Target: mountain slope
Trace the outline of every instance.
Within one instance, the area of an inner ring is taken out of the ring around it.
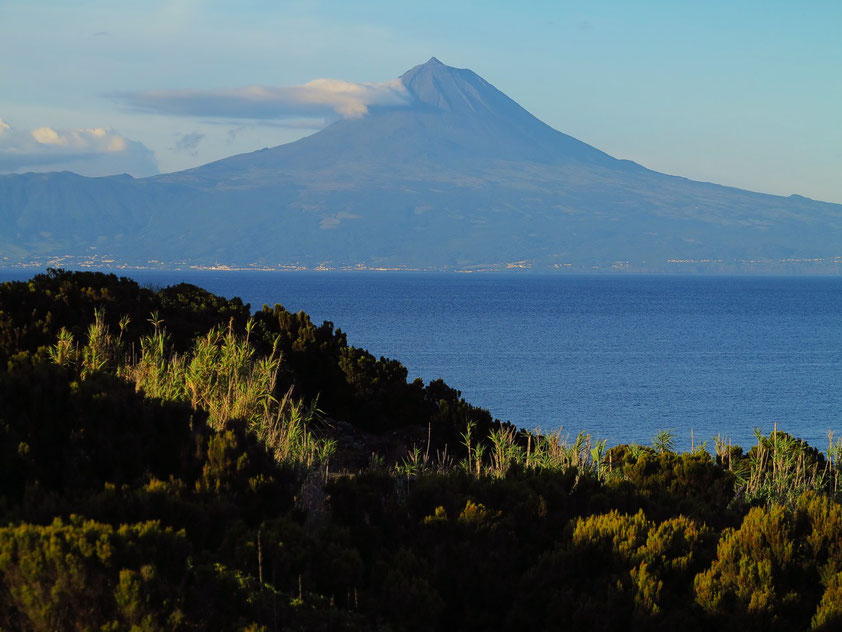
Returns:
[[[772,196],[661,174],[613,157],[547,126],[470,70],[450,68],[434,58],[400,76],[410,98],[408,105],[373,108],[363,118],[340,120],[313,135],[279,147],[238,155],[190,170],[138,180],[122,177],[90,179],[68,174],[0,176],[0,254],[12,262],[53,255],[95,253],[138,266],[152,260],[174,264],[349,266],[440,268],[499,267],[526,259],[534,268],[610,266],[620,261],[640,270],[664,270],[668,260],[722,260],[721,267],[745,267],[745,260],[761,260],[770,265],[793,259],[824,259],[823,270],[836,270],[842,251],[842,206],[801,198]]]

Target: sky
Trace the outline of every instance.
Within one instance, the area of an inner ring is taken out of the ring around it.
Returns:
[[[313,133],[337,118],[365,116],[367,106],[404,98],[395,77],[434,56],[450,66],[470,68],[549,125],[611,154],[666,173],[758,191],[842,203],[842,4],[839,0],[662,2],[648,1],[428,1],[408,3],[391,1],[245,0],[237,2],[202,0],[147,0],[140,2],[61,0],[0,0],[0,173],[66,169],[92,177],[127,172],[137,177],[189,168],[234,154],[279,145]]]

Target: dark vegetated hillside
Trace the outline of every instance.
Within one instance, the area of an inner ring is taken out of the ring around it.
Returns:
[[[584,436],[571,440],[529,434],[499,423],[440,381],[407,383],[404,366],[348,346],[343,332],[277,306],[250,315],[250,307],[185,284],[155,291],[111,275],[52,271],[26,282],[0,285],[0,628],[14,630],[106,629],[111,630],[517,630],[528,629],[663,630],[769,630],[838,629],[842,622],[842,518],[838,489],[838,444],[825,455],[781,431],[760,439],[748,453],[717,441],[714,452],[675,453],[664,435],[652,446],[608,446]]]

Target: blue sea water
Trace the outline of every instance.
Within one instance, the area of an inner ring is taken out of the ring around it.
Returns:
[[[332,272],[135,272],[129,274],[143,285],[162,286],[187,280],[226,297],[239,296],[254,308],[279,302],[291,311],[306,310],[315,321],[330,320],[347,333],[349,343],[403,362],[411,377],[442,378],[469,401],[518,426],[574,434],[583,429],[612,443],[631,441],[649,443],[657,430],[673,430],[680,448],[689,448],[691,428],[698,443],[719,433],[746,447],[753,445],[755,426],[768,433],[774,424],[824,450],[829,428],[842,436],[842,278],[828,277],[572,276],[565,275]],[[0,278],[28,278],[32,273],[6,272]]]

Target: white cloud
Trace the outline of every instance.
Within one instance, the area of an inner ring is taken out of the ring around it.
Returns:
[[[141,143],[124,138],[113,130],[102,128],[84,128],[72,130],[63,130],[45,126],[30,131],[18,130],[0,118],[0,172],[48,171],[69,170],[83,175],[98,176],[125,173],[140,177],[154,174],[158,172],[153,152]]]
[[[47,127],[43,127],[34,130],[30,133],[36,142],[45,145],[53,145],[62,146],[67,145],[67,137],[62,137],[53,129]]]
[[[282,119],[292,117],[340,116],[344,118],[358,118],[364,116],[370,107],[408,105],[411,97],[400,79],[377,83],[356,83],[334,79],[317,79],[298,86],[254,86],[217,90],[181,90],[122,93],[112,96],[134,108],[152,113],[230,118],[261,119]]]

